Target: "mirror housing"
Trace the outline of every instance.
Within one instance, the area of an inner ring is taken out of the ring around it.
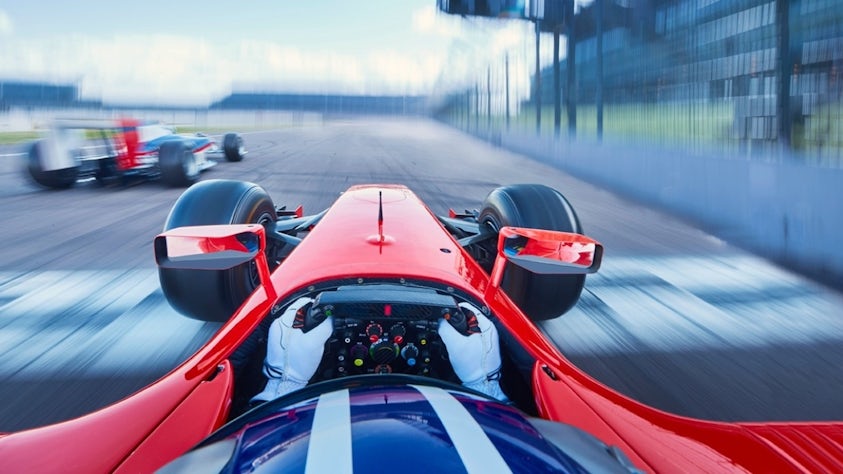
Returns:
[[[497,255],[491,275],[492,287],[499,287],[507,261],[535,274],[548,275],[573,275],[594,273],[598,271],[602,262],[603,246],[598,242],[581,234],[506,226],[499,231]]]
[[[236,225],[220,225],[188,226],[171,229],[155,237],[154,242],[154,251],[156,263],[160,268],[220,271],[230,269],[254,260],[262,284],[269,294],[276,294],[271,282],[269,268],[265,252],[266,246],[266,231],[261,224],[238,224]]]

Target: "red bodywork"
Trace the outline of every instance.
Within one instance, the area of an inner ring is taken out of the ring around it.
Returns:
[[[118,121],[120,132],[115,135],[115,140],[118,145],[117,167],[121,170],[127,170],[135,168],[138,164],[139,133],[137,129],[141,122],[135,119],[124,118]]]
[[[409,278],[443,283],[471,294],[486,304],[537,360],[532,380],[540,416],[574,425],[589,432],[609,444],[621,447],[637,467],[648,472],[830,472],[843,470],[843,423],[737,424],[708,422],[675,416],[637,403],[592,379],[568,362],[501,290],[491,285],[491,279],[466,253],[413,193],[401,186],[357,186],[342,195],[313,230],[271,276],[270,288],[259,288],[201,350],[162,379],[118,403],[81,418],[0,438],[0,472],[151,472],[188,449],[224,423],[231,403],[233,380],[227,357],[256,327],[277,300],[273,293],[284,299],[293,292],[317,282],[342,278]],[[383,235],[379,233],[378,204],[380,191],[383,199]]]

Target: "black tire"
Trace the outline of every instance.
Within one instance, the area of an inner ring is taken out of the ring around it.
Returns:
[[[199,178],[199,169],[191,148],[185,142],[179,141],[168,141],[161,144],[158,153],[158,162],[161,175],[161,181],[166,185],[172,187],[187,187],[197,182]]]
[[[66,189],[72,187],[76,182],[79,176],[80,170],[79,166],[69,168],[47,171],[43,169],[42,160],[44,142],[40,141],[36,141],[30,147],[27,154],[27,167],[30,177],[38,184],[45,187],[53,189]]]
[[[224,136],[223,143],[223,148],[226,159],[231,162],[238,162],[242,161],[244,153],[244,143],[242,138],[239,134],[233,133],[228,133]]]
[[[581,225],[574,209],[563,195],[554,189],[543,185],[533,184],[522,184],[497,188],[487,196],[478,219],[481,225],[487,225],[497,231],[504,226],[512,226],[569,232],[582,233]],[[507,263],[501,287],[513,301],[532,319],[537,321],[552,319],[565,313],[577,303],[585,281],[585,275],[542,275],[534,274],[513,264]],[[491,261],[485,268],[490,271]]]
[[[159,280],[164,294],[173,308],[191,318],[211,322],[225,322],[260,283],[254,263],[248,263],[224,271],[159,269]],[[164,230],[185,226],[230,224],[261,223],[268,227],[276,220],[275,207],[268,193],[261,187],[253,183],[233,180],[208,180],[196,184],[185,191],[175,203],[165,223]],[[271,270],[274,265],[270,259]]]

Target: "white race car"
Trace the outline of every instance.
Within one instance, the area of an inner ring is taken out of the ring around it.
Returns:
[[[177,187],[189,186],[198,180],[200,172],[217,164],[208,158],[207,154],[222,153],[228,161],[238,162],[247,154],[242,137],[236,133],[228,133],[224,135],[221,146],[211,137],[204,134],[176,134],[173,129],[159,122],[144,122],[133,119],[120,119],[113,121],[58,121],[54,123],[46,137],[31,144],[27,154],[27,168],[29,176],[38,184],[48,188],[61,189],[72,187],[78,180],[95,179],[101,183],[124,182],[133,178],[160,179],[167,185]]]

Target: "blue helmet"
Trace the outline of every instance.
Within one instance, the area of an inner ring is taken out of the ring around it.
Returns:
[[[455,384],[422,377],[393,374],[346,377],[316,384],[259,406],[227,424],[191,451],[164,467],[161,472],[385,472],[556,472],[638,472],[619,450],[607,446],[587,433],[567,425],[529,417],[517,409]]]

